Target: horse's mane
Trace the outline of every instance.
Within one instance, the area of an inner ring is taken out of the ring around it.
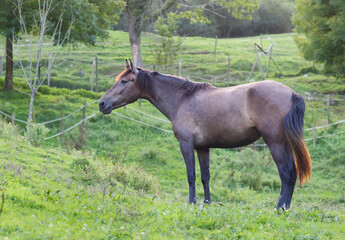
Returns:
[[[202,89],[204,89],[211,85],[207,84],[209,83],[201,83],[190,81],[180,77],[172,75],[161,74],[158,72],[154,71],[152,72],[138,67],[138,74],[137,79],[140,86],[141,90],[151,95],[154,95],[154,86],[152,79],[155,78],[161,79],[165,79],[169,81],[174,82],[179,85],[180,85],[179,89],[181,93],[187,96],[189,96]],[[131,73],[131,69],[126,69],[118,75],[115,81],[119,81],[122,77],[126,76]]]
[[[157,72],[149,72],[151,77],[156,77],[159,79],[166,79],[171,82],[175,82],[176,84],[180,85],[179,89],[183,95],[184,94],[185,96],[189,96],[193,94],[199,90],[207,88],[209,86],[211,86],[207,83],[200,83],[187,80],[181,77],[176,76],[172,75],[165,74],[161,74]]]
[[[188,96],[189,96],[202,89],[204,89],[211,85],[207,84],[209,83],[200,83],[194,82],[187,80],[185,80],[185,81],[181,87],[180,89],[183,90],[185,95]]]

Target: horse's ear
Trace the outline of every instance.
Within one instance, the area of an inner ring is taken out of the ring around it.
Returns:
[[[134,74],[138,74],[138,69],[136,68],[135,63],[134,65],[130,58],[129,57],[130,68],[131,70]]]
[[[130,66],[127,59],[125,60],[126,62],[126,67],[127,69],[131,67]]]

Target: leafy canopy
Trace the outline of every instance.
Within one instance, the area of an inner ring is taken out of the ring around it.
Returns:
[[[72,43],[81,42],[88,44],[95,44],[98,39],[103,39],[108,36],[108,31],[111,27],[111,25],[116,23],[119,17],[120,12],[124,6],[124,2],[120,0],[66,0],[64,1],[54,1],[52,10],[48,17],[49,21],[48,26],[55,26],[60,19],[60,18],[62,12],[63,24],[61,30],[63,35],[64,35],[73,21],[72,30],[69,39]],[[16,0],[0,0],[0,6],[5,6],[0,8],[0,34],[5,35],[16,35],[20,32],[20,27],[18,15],[17,2]],[[25,23],[28,30],[35,32],[35,28],[39,18],[38,4],[43,4],[43,1],[31,0],[23,0],[22,14],[25,19]],[[47,30],[46,34],[52,35],[55,29],[52,27]]]
[[[320,63],[324,63],[324,69],[325,73],[333,74],[338,77],[344,77],[345,75],[345,5],[343,0],[296,0],[295,3],[296,12],[293,18],[293,22],[296,27],[296,32],[300,34],[295,38],[297,45],[300,49],[305,59],[309,61],[314,61]]]

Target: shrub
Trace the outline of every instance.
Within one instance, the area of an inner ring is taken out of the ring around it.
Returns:
[[[49,131],[49,129],[43,125],[42,124],[38,124],[31,121],[30,120],[27,124],[25,136],[28,141],[35,146],[37,146],[41,145],[44,140],[44,139]]]

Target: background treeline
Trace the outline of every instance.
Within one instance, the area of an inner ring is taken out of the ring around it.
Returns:
[[[226,9],[215,6],[211,7],[210,10],[205,12],[206,17],[210,20],[210,24],[198,23],[191,24],[188,19],[181,20],[180,25],[177,31],[178,35],[183,36],[195,36],[212,37],[217,36],[221,38],[238,37],[253,36],[263,34],[271,34],[292,32],[293,28],[293,25],[291,21],[291,17],[293,13],[293,0],[259,0],[259,7],[251,16],[250,20],[234,18]],[[127,30],[126,22],[122,14],[117,26],[116,24],[113,28],[115,30]],[[145,31],[151,32],[155,32],[155,27],[151,24],[146,27]],[[196,5],[198,1],[194,1]]]

